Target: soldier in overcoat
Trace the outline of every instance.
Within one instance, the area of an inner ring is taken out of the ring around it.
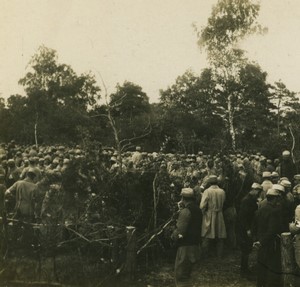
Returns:
[[[267,200],[267,204],[258,209],[255,220],[254,227],[254,233],[257,241],[252,245],[258,249],[257,262],[257,287],[263,287],[272,286],[277,287],[282,286],[281,273],[280,235],[283,229],[282,225],[280,203],[280,194],[278,190],[273,189],[269,189],[266,196]]]
[[[196,204],[195,197],[193,189],[189,188],[183,188],[181,192],[182,200],[181,199],[182,208],[179,213],[175,229],[172,235],[172,239],[176,241],[177,245],[177,253],[175,263],[175,278],[176,286],[185,286],[189,281],[193,266],[198,260],[200,256],[200,251],[199,246],[201,235],[201,226],[202,214],[200,209]]]
[[[251,187],[251,191],[242,199],[238,216],[237,225],[237,232],[239,240],[241,252],[241,270],[240,268],[241,276],[248,278],[252,275],[249,269],[249,254],[251,254],[253,241],[251,231],[252,233],[252,226],[254,221],[255,213],[258,208],[258,198],[262,190],[262,186],[257,183],[253,183]]]
[[[209,246],[213,239],[217,240],[217,253],[218,257],[221,257],[223,252],[224,240],[226,237],[226,229],[223,214],[223,207],[225,199],[225,191],[218,186],[218,181],[217,176],[211,175],[208,179],[207,184],[211,186],[205,190],[204,190],[200,204],[200,209],[202,210],[203,216],[201,234],[203,238],[202,246],[204,254],[208,252]]]

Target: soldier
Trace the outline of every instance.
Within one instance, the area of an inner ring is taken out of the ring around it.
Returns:
[[[39,180],[40,180],[42,175],[40,170],[37,166],[37,162],[36,158],[32,157],[30,157],[29,160],[29,166],[24,168],[20,176],[21,179],[24,179],[27,175],[28,170],[33,170],[35,175],[35,179],[34,180],[36,184]]]
[[[272,160],[271,159],[267,159],[266,163],[267,161],[266,171],[272,172],[271,173],[275,171],[275,168],[273,164],[272,165]]]
[[[296,174],[294,177],[294,183],[293,192],[294,194],[294,190],[298,189],[299,186],[300,188],[300,174]]]
[[[12,186],[15,182],[19,180],[20,178],[21,171],[20,170],[16,165],[14,160],[13,159],[9,159],[8,162],[8,170],[6,183],[8,188]]]
[[[292,181],[294,176],[296,173],[296,167],[293,161],[292,160],[291,155],[289,151],[285,150],[282,154],[282,160],[279,166],[279,171],[280,177],[287,177],[289,181]]]
[[[186,283],[190,278],[193,266],[199,258],[199,246],[201,234],[201,226],[202,216],[201,211],[195,202],[195,198],[194,194],[193,189],[189,188],[183,188],[181,192],[182,199],[181,202],[183,208],[180,211],[176,226],[176,230],[172,233],[172,239],[176,241],[178,246],[176,258],[175,263],[175,278],[176,286]]]
[[[25,180],[20,180],[13,184],[6,192],[6,194],[15,194],[16,201],[15,206],[14,213],[15,211],[15,217],[23,221],[32,222],[34,221],[35,211],[35,203],[37,190],[37,186],[34,182],[36,175],[34,169],[31,168],[27,171]]]
[[[294,237],[294,253],[296,262],[296,266],[295,270],[296,274],[295,279],[295,285],[293,286],[299,286],[300,284],[300,205],[298,205],[295,209],[295,221],[290,224],[289,229],[292,234]]]
[[[1,143],[0,146],[0,158],[4,158],[2,157],[6,156],[7,153],[5,144],[3,143]]]
[[[42,176],[44,175],[45,171],[44,158],[42,157],[41,156],[38,160],[38,167],[41,172]]]
[[[249,255],[252,250],[252,244],[253,244],[251,231],[256,211],[258,207],[257,204],[258,198],[262,190],[262,186],[257,183],[253,183],[251,187],[251,191],[242,199],[238,216],[237,225],[237,229],[240,243],[241,253],[241,267],[240,271],[242,276],[247,278],[251,277],[251,273],[249,269]]]
[[[296,208],[299,204],[300,206],[300,185],[296,185],[298,186],[295,186],[293,190],[294,202],[294,208]]]
[[[280,194],[278,190],[273,189],[269,189],[266,194],[267,204],[258,210],[255,218],[254,231],[253,230],[254,235],[257,240],[253,245],[254,247],[258,249],[257,262],[257,287],[276,286],[282,286],[281,277],[280,241],[280,235],[282,231],[281,217],[281,213],[279,205],[280,199]]]
[[[263,189],[263,191],[261,193],[260,198],[263,200],[265,197],[268,189],[272,188],[273,184],[271,180],[271,172],[266,171],[262,173],[263,183],[262,181],[261,185]]]
[[[3,173],[0,173],[0,216],[3,217],[3,213],[4,214],[6,210],[5,209],[5,193],[6,189],[5,180],[4,182],[5,177]]]
[[[20,168],[23,161],[23,159],[21,151],[17,151],[15,157],[15,163],[18,168]]]
[[[273,184],[277,184],[279,180],[279,176],[278,172],[274,171],[271,173],[271,180]]]
[[[294,197],[291,192],[291,182],[288,182],[290,181],[284,179],[280,181],[280,186],[281,184],[284,188],[284,193],[281,194],[281,200],[282,216],[284,232],[288,232],[289,228],[289,224],[292,220],[294,216]]]
[[[201,234],[204,239],[203,240],[202,245],[204,253],[208,253],[210,243],[214,238],[217,242],[217,253],[218,257],[222,257],[224,244],[224,240],[226,237],[226,229],[224,221],[223,212],[223,206],[225,199],[225,191],[218,186],[218,181],[217,176],[212,175],[208,178],[207,183],[210,186],[203,193],[200,204],[201,209],[203,214],[202,227]]]
[[[59,222],[62,218],[63,210],[63,200],[64,194],[62,190],[62,180],[61,173],[53,171],[49,171],[46,176],[47,180],[45,188],[47,188],[47,191],[43,190],[42,193],[45,193],[43,201],[41,207],[41,211],[40,216],[43,223],[55,223]]]

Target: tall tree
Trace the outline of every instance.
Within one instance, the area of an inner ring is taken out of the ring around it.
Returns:
[[[32,110],[33,120],[35,124],[36,142],[38,137],[37,132],[39,123],[44,122],[52,122],[57,118],[61,119],[56,124],[62,128],[66,122],[69,130],[72,125],[76,128],[78,122],[82,122],[86,116],[88,108],[96,104],[100,97],[100,89],[96,84],[94,76],[90,73],[86,74],[77,75],[69,65],[58,63],[58,56],[56,51],[41,45],[36,53],[31,59],[29,63],[29,70],[23,78],[19,80],[19,84],[23,85],[28,97],[28,108]],[[45,131],[43,135],[47,135],[49,131]],[[59,132],[58,128],[55,132]]]
[[[140,86],[126,80],[123,85],[117,84],[116,91],[110,95],[110,100],[108,104],[108,107],[110,111],[110,115],[114,122],[118,132],[118,136],[121,145],[121,149],[124,150],[131,147],[134,141],[136,142],[151,133],[151,126],[150,115],[151,117],[149,98]]]
[[[150,109],[149,99],[145,92],[143,91],[141,87],[129,81],[124,81],[123,85],[117,84],[116,88],[116,92],[110,95],[110,101],[109,103],[112,108],[114,115],[117,116],[130,123],[133,121],[134,117],[145,113],[149,113]]]
[[[238,141],[242,147],[254,148],[259,145],[263,144],[263,139],[267,136],[271,136],[272,130],[273,114],[272,116],[271,109],[275,107],[270,100],[272,96],[270,89],[271,86],[267,83],[267,73],[262,71],[260,67],[256,64],[248,64],[240,70],[239,80],[234,89],[241,95],[237,98],[239,103],[234,102],[234,106],[236,107],[234,119],[236,128]]]
[[[211,69],[204,69],[199,76],[190,71],[185,72],[184,74],[176,79],[176,82],[165,90],[160,90],[160,101],[162,108],[160,115],[158,115],[161,119],[161,126],[167,136],[170,148],[178,149],[184,152],[194,152],[202,146],[205,145],[205,141],[213,138],[217,139],[222,129],[222,122],[217,114],[219,108],[216,104],[215,100],[216,87],[216,83],[213,78]]]
[[[198,43],[200,47],[205,49],[207,53],[209,62],[214,74],[215,79],[219,86],[218,94],[226,104],[223,115],[231,137],[232,144],[232,148],[236,150],[236,128],[234,118],[237,108],[236,104],[239,103],[242,95],[239,91],[235,89],[236,83],[240,82],[240,70],[246,66],[248,62],[244,51],[238,48],[238,44],[247,36],[253,33],[263,31],[262,27],[257,23],[256,19],[258,15],[260,6],[250,0],[220,0],[213,8],[211,16],[208,20],[207,26],[197,32],[198,38]]]
[[[281,130],[280,127],[283,125],[287,125],[285,118],[286,120],[288,113],[290,117],[296,109],[297,110],[299,102],[299,98],[296,97],[296,93],[289,90],[286,86],[282,81],[277,81],[279,82],[275,82],[275,84],[273,87],[272,101],[274,105],[275,106],[273,110],[276,114],[277,122],[277,136],[279,139]]]

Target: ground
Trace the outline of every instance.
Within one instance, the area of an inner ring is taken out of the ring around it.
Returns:
[[[201,259],[199,263],[195,266],[191,282],[190,287],[242,287],[255,287],[255,281],[249,281],[241,277],[239,273],[239,267],[240,255],[238,250],[234,251],[227,251],[223,259],[217,259],[214,255],[206,259]],[[175,254],[173,254],[174,258],[166,255],[164,260],[159,262],[156,267],[148,267],[148,270],[138,270],[135,280],[131,281],[124,280],[119,277],[114,277],[108,276],[97,282],[93,287],[108,287],[112,286],[117,287],[158,287],[162,286],[167,287],[175,286],[174,279],[174,266]],[[67,287],[67,285],[51,283],[46,283],[55,281],[54,278],[43,278],[44,283],[35,282],[35,283],[28,279],[24,274],[24,264],[21,264],[23,267],[19,270],[23,275],[18,276],[21,281],[11,281],[8,283],[0,282],[0,286],[14,287],[17,286],[33,286],[37,287],[42,286],[56,286]],[[91,287],[91,282],[84,285],[76,280],[68,286],[77,287]],[[60,263],[61,260],[57,260],[57,268],[62,271],[69,266]],[[250,261],[251,266],[255,266],[255,259],[256,255],[254,252],[251,256]],[[28,272],[25,272],[29,277],[29,271],[33,272],[35,268],[29,264],[25,264],[28,268]],[[32,265],[37,263],[32,261]],[[29,282],[24,284],[20,282]],[[22,263],[19,258],[19,263]],[[15,271],[18,272],[18,267]]]
[[[256,286],[255,281],[249,281],[241,277],[239,271],[239,266],[240,256],[238,251],[231,252],[227,252],[223,259],[218,259],[215,257],[211,257],[205,260],[202,259],[195,267],[192,277],[192,283],[188,286],[198,287],[196,286],[207,287],[252,287]],[[164,286],[168,287],[175,286],[173,276],[173,270],[174,266],[172,264],[168,264],[160,269],[152,272],[144,278],[139,279],[141,286],[152,287]],[[256,253],[253,253],[250,259],[251,265],[254,266]]]

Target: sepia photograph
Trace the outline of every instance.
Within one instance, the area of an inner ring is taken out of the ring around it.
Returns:
[[[11,287],[221,287],[300,287],[300,51],[300,0],[32,0],[0,0],[0,286]]]

